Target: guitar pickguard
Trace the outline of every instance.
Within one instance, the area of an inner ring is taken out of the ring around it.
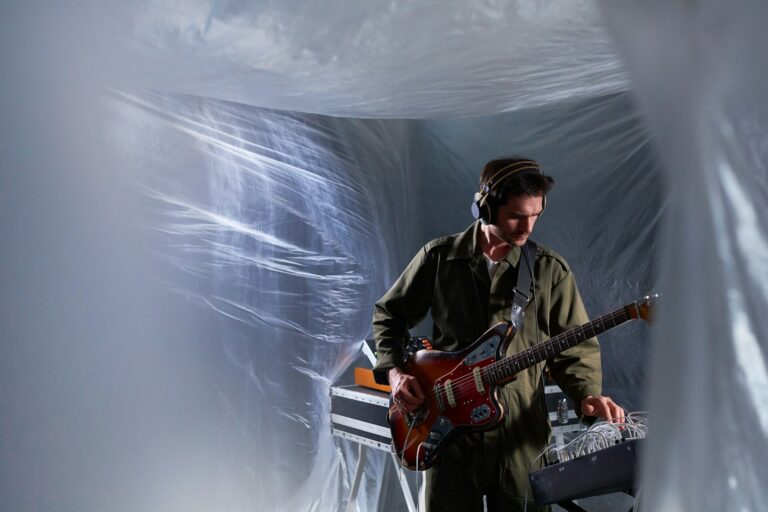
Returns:
[[[468,366],[472,366],[483,360],[496,357],[497,350],[502,340],[501,336],[495,335],[487,340],[464,358],[464,364]]]

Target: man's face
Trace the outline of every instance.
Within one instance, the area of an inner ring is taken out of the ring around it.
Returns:
[[[542,196],[532,196],[524,195],[510,197],[506,204],[498,208],[497,222],[489,227],[492,234],[511,245],[518,246],[523,246],[526,242],[532,231],[535,223],[543,209]]]

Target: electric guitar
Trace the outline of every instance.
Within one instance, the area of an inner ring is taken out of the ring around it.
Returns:
[[[632,303],[588,323],[565,332],[509,357],[504,357],[507,346],[516,333],[510,322],[501,322],[492,327],[466,349],[454,352],[434,350],[419,350],[404,364],[404,372],[414,377],[426,395],[426,401],[417,409],[405,414],[392,405],[389,410],[388,417],[392,438],[392,448],[401,465],[410,469],[425,470],[434,464],[442,448],[463,432],[492,429],[502,420],[504,412],[497,395],[498,385],[514,380],[518,373],[565,350],[628,321],[639,318],[649,321],[654,303],[659,296],[655,295]]]

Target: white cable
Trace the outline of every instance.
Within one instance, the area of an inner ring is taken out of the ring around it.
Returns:
[[[417,504],[416,506],[417,512],[419,512],[421,503],[420,496],[421,494],[420,489],[419,476],[421,472],[417,471],[416,483],[417,497]],[[419,454],[421,449],[423,445],[423,441],[417,446],[416,455],[416,463],[418,469],[419,459]]]
[[[423,442],[418,444],[416,452],[416,467],[417,471],[416,484],[416,511],[419,512],[420,510],[420,496],[419,473],[419,455],[423,445]],[[414,426],[415,422],[411,422],[404,441],[400,456],[400,460],[403,461],[404,459],[404,453],[406,448],[408,444],[408,440],[410,436]],[[405,477],[402,464],[399,469],[401,481]]]
[[[594,424],[587,430],[562,447],[556,445],[558,443],[553,443],[544,451],[549,454],[551,459],[563,462],[604,449],[624,441],[644,438],[647,436],[648,422],[645,413],[633,412],[626,416],[624,423],[613,423],[609,421],[601,421]]]

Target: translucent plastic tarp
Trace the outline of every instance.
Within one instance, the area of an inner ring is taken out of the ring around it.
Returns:
[[[331,435],[329,389],[351,382],[351,366],[368,364],[361,354],[362,340],[370,335],[371,306],[425,240],[465,228],[479,169],[490,157],[515,152],[537,158],[557,182],[534,238],[568,258],[590,313],[596,315],[663,287],[665,305],[655,337],[656,349],[650,401],[645,397],[650,329],[635,323],[602,336],[605,391],[630,410],[650,408],[652,440],[641,506],[653,510],[759,509],[766,430],[759,405],[765,395],[763,319],[765,259],[765,96],[757,85],[767,75],[758,50],[766,47],[755,13],[695,3],[643,8],[618,3],[607,9],[609,25],[630,65],[645,116],[636,107],[625,68],[593,2],[348,2],[163,2],[113,5],[83,2],[41,13],[19,3],[3,17],[16,43],[2,46],[16,67],[3,100],[12,122],[3,145],[9,164],[3,171],[3,288],[15,291],[3,301],[3,437],[2,509],[151,510],[345,510],[358,448]],[[361,510],[403,510],[405,506],[391,461],[384,452],[369,453],[357,506]],[[703,36],[715,19],[727,20],[712,41]],[[616,505],[598,500],[591,509],[616,510]]]
[[[229,100],[262,107],[358,118],[425,118],[488,115],[563,100],[601,95],[627,89],[627,78],[593,1],[538,1],[395,0],[386,2],[345,0],[338,2],[279,0],[252,2],[213,2],[206,0],[147,0],[133,15],[131,48],[142,73],[126,68],[124,84]]]
[[[768,75],[767,4],[758,1],[729,5],[714,1],[688,2],[658,2],[640,6],[628,1],[606,6],[610,21],[633,76],[637,94],[667,169],[670,186],[669,221],[666,225],[661,282],[668,291],[654,348],[649,402],[654,412],[654,436],[646,460],[642,510],[761,510],[765,508],[768,452],[768,377],[767,362],[768,259],[768,97],[764,84]]]

